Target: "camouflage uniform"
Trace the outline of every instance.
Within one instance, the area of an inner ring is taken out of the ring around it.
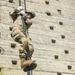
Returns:
[[[15,22],[13,24],[12,28],[11,37],[17,42],[21,44],[22,44],[19,49],[19,54],[21,61],[21,67],[25,70],[23,71],[27,71],[27,69],[28,71],[27,66],[29,66],[29,70],[32,70],[36,68],[37,64],[36,65],[35,61],[30,59],[31,60],[26,60],[27,51],[26,53],[27,46],[29,49],[29,54],[31,57],[34,51],[34,48],[29,37],[24,35],[23,30],[21,17],[18,13],[18,18],[16,18]],[[22,15],[24,16],[27,29],[28,32],[28,28],[32,25],[32,23],[28,17],[28,16],[24,14],[25,15],[21,14]],[[14,13],[17,15],[17,12],[16,10],[11,14],[14,15]],[[15,13],[15,12],[16,12],[16,13]]]

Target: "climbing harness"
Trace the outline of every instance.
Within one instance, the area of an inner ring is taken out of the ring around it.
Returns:
[[[24,18],[25,17],[21,16],[23,27],[23,32],[26,37],[27,35],[26,33],[27,29],[26,24],[24,20]],[[26,60],[27,60],[31,59],[29,53],[29,47],[27,46],[26,52],[27,50]],[[27,71],[27,75],[32,75],[32,71]],[[26,12],[26,0],[24,0],[24,4],[25,10]],[[19,6],[21,6],[21,0],[19,0]],[[29,69],[29,66],[27,66],[27,69]]]

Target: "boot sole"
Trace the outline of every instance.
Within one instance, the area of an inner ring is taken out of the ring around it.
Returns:
[[[33,70],[38,66],[36,65],[38,64],[34,63],[29,66],[24,67],[23,71],[26,72],[32,70]]]

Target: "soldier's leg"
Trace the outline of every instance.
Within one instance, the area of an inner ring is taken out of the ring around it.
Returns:
[[[17,42],[22,43],[22,44],[27,42],[27,38],[26,40],[24,33],[23,35],[22,29],[21,31],[19,28],[13,28],[11,35],[13,39]]]
[[[22,43],[18,40],[20,40],[20,38],[19,34],[17,34],[13,37],[11,38],[15,39],[13,40],[19,43]]]
[[[15,25],[15,23],[12,27],[12,32],[13,32],[18,29],[23,32],[23,30],[22,25]]]
[[[26,56],[27,58],[26,54],[27,55],[26,49],[25,51],[22,46],[21,48],[20,46],[19,51],[19,55],[21,62],[21,69],[22,67],[25,72],[31,70],[35,69],[37,65],[34,60],[27,60]],[[29,68],[30,69],[27,68],[28,66]]]
[[[30,53],[30,55],[31,57],[34,51],[34,48],[31,41],[31,38],[28,37],[27,39],[28,41],[28,45]]]
[[[16,29],[16,30],[11,32],[11,36],[16,42],[20,42],[19,41],[21,37],[20,34],[20,30]]]
[[[20,43],[24,45],[23,49],[24,48],[25,50],[28,44],[27,38],[23,37],[21,37],[19,41],[22,42]]]
[[[13,29],[11,33],[12,37],[13,37],[21,32],[18,28],[13,31]]]

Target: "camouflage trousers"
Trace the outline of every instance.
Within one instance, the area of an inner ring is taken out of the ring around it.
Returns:
[[[31,57],[34,51],[34,48],[32,44],[29,42],[30,40],[28,38],[28,42],[26,46],[26,44],[25,42],[24,44],[20,46],[19,51],[19,55],[20,53],[19,57],[21,58],[25,58],[27,54],[27,49],[26,51],[27,47],[25,47],[28,46],[29,52],[28,52]]]
[[[23,33],[23,31],[21,27],[20,26],[16,27],[14,26],[11,33],[11,37],[17,42],[21,44],[19,50],[19,54],[20,58],[25,58],[27,53],[26,50],[28,46],[29,49],[29,53],[31,57],[34,51],[34,47],[33,46],[30,38],[25,36]]]

